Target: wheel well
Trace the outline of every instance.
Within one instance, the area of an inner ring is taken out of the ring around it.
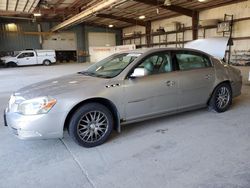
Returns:
[[[103,105],[109,109],[112,114],[114,118],[114,129],[119,132],[120,132],[120,117],[116,107],[112,102],[107,99],[101,98],[91,98],[93,99],[88,99],[79,103],[72,108],[68,114],[64,123],[64,130],[68,128],[69,122],[71,118],[74,113],[79,107],[84,105],[88,103],[98,103]]]
[[[215,90],[218,86],[224,83],[228,84],[230,87],[232,91],[232,89],[231,84],[229,80],[224,80],[226,81],[221,82],[218,84],[216,86],[213,90],[212,93],[211,93],[209,98],[207,102],[207,106],[209,104],[211,97],[212,97]]]
[[[46,60],[43,60],[43,63],[46,61],[52,62],[48,59],[44,59]]]
[[[16,62],[12,61],[8,62],[5,64],[18,64]]]

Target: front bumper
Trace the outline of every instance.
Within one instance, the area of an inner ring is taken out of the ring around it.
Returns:
[[[63,136],[63,131],[64,121],[62,117],[64,117],[62,114],[52,113],[36,115],[23,115],[18,113],[12,112],[8,112],[7,108],[4,113],[4,120],[5,126],[8,126],[9,130],[20,139],[27,140],[43,139],[54,138],[62,138]]]

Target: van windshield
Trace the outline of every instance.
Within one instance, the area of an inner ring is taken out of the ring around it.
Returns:
[[[81,72],[80,73],[91,76],[107,78],[112,78],[116,76],[122,72],[126,67],[141,55],[140,53],[123,53],[119,54],[115,54],[101,61],[96,63],[87,69],[87,71]]]

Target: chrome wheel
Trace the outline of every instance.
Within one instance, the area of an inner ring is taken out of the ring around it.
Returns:
[[[91,143],[96,142],[102,138],[104,136],[108,129],[108,119],[106,115],[103,112],[99,111],[91,111],[83,115],[78,124],[77,129],[77,133],[79,137],[79,138],[85,142]]]
[[[226,87],[221,87],[218,91],[216,97],[216,105],[219,109],[223,109],[224,108],[229,104],[230,100],[230,92],[228,88]]]

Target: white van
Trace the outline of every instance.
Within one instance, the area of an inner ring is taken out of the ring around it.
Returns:
[[[56,62],[56,54],[54,50],[23,50],[25,51],[14,52],[16,53],[12,56],[10,56],[2,57],[1,59],[4,64],[8,67],[19,66],[31,65],[35,65],[40,64],[49,65]]]

